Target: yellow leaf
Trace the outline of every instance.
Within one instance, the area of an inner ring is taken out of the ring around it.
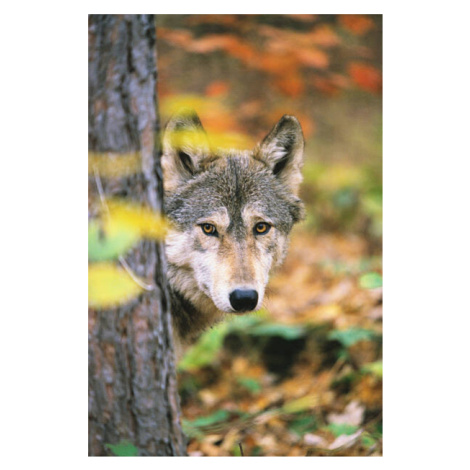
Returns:
[[[120,231],[139,233],[143,237],[160,240],[164,238],[169,225],[163,216],[148,208],[137,204],[115,199],[107,202],[109,210],[109,217],[106,223],[105,229],[107,233],[114,234]]]
[[[141,156],[140,152],[124,153],[123,154],[111,152],[89,152],[88,157],[88,172],[91,176],[96,170],[101,177],[108,178],[118,178],[138,173],[142,171],[141,162]]]
[[[168,138],[172,146],[179,148],[189,147],[192,148],[204,148],[208,146],[210,151],[216,154],[221,150],[237,149],[242,150],[251,147],[251,140],[246,136],[240,133],[230,132],[211,132],[208,139],[207,134],[203,131],[199,132],[194,130],[177,130],[168,134],[167,138]]]
[[[210,137],[210,144],[211,150],[215,151],[222,149],[237,149],[241,150],[245,149],[250,148],[252,143],[250,139],[246,136],[240,133],[221,133],[211,133]]]
[[[182,109],[193,109],[197,110],[199,114],[203,114],[215,106],[219,106],[216,102],[199,95],[189,95],[177,94],[179,95],[167,96],[160,101],[160,111],[163,117],[168,118],[176,113],[180,114]]]
[[[111,263],[95,263],[88,266],[88,302],[90,307],[99,308],[109,308],[121,305],[134,298],[143,290],[130,275],[124,270]]]
[[[286,413],[293,413],[313,408],[319,405],[319,401],[318,396],[314,395],[308,395],[303,397],[289,402],[283,405],[282,411]]]

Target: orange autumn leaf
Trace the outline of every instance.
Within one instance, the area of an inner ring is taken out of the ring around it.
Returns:
[[[230,84],[228,82],[220,80],[219,80],[211,82],[206,88],[205,91],[205,95],[209,97],[219,97],[227,94],[230,88]]]
[[[295,54],[291,53],[280,53],[278,54],[272,54],[260,57],[255,66],[263,71],[268,72],[279,75],[291,74],[296,73],[299,65],[299,61]]]
[[[259,54],[256,51],[248,42],[243,41],[236,37],[232,37],[231,41],[227,44],[226,51],[233,56],[242,60],[245,64],[249,65],[254,66]]]
[[[349,77],[339,73],[332,73],[330,76],[331,80],[338,88],[342,89],[350,87],[350,81]]]
[[[331,96],[335,96],[340,92],[340,88],[331,78],[321,77],[313,77],[313,83],[314,87],[326,95]]]
[[[370,17],[363,15],[339,15],[339,21],[342,26],[346,29],[354,34],[358,35],[362,35],[366,33],[371,30],[374,26],[374,21]]]
[[[217,34],[212,34],[201,38],[193,40],[191,44],[188,45],[188,50],[193,52],[204,53],[212,52],[221,49],[226,49],[229,45],[233,38],[233,37],[229,35]]]
[[[300,33],[292,31],[280,29],[280,28],[269,26],[261,26],[259,33],[266,38],[265,47],[272,53],[294,53],[299,48],[308,48],[312,46],[312,38],[310,34]]]
[[[234,35],[224,34],[211,34],[200,39],[194,40],[187,46],[187,50],[200,53],[206,53],[213,52],[217,50],[223,50],[231,55],[248,63],[249,63],[258,55],[251,45]]]
[[[261,100],[257,99],[246,101],[241,103],[238,108],[238,114],[240,118],[244,119],[248,118],[252,118],[256,116],[260,113],[263,108],[263,104]]]
[[[370,65],[364,63],[358,62],[352,62],[348,68],[349,74],[354,83],[360,88],[366,91],[377,93],[381,91],[382,87],[382,77],[380,72],[374,67]]]
[[[307,23],[311,23],[311,22],[315,21],[318,15],[312,14],[286,14],[286,16],[293,18],[293,19]]]
[[[257,68],[258,68],[267,72],[276,73],[281,73],[284,69],[282,62],[282,60],[279,60],[279,57],[274,55],[267,55],[260,58],[257,64]]]
[[[230,112],[221,108],[220,109],[214,108],[213,110],[209,109],[201,112],[200,115],[201,119],[204,124],[204,126],[208,133],[213,132],[227,132],[238,131],[239,129],[234,113],[230,113]]]
[[[340,40],[337,34],[333,30],[330,26],[325,24],[326,25],[321,25],[315,28],[312,32],[308,34],[309,39],[315,44],[324,47],[331,47],[340,44]]]
[[[303,80],[299,73],[294,70],[289,71],[285,74],[280,76],[274,80],[275,86],[283,93],[288,96],[293,98],[297,97],[303,93],[305,89],[305,85]]]
[[[304,65],[322,69],[328,67],[329,63],[329,59],[328,55],[324,52],[318,49],[314,48],[301,48],[296,51],[296,55],[300,62]]]
[[[193,39],[192,33],[188,31],[179,29],[171,29],[163,27],[159,27],[157,30],[157,36],[159,39],[163,39],[171,44],[183,47],[187,47],[191,43]]]

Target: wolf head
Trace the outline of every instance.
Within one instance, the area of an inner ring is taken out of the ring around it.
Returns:
[[[200,311],[211,312],[211,316],[227,313],[240,313],[261,308],[270,271],[281,263],[286,253],[288,235],[294,224],[303,218],[303,204],[297,196],[301,179],[304,141],[300,124],[295,117],[284,115],[264,139],[251,151],[213,151],[196,113],[187,111],[169,121],[164,135],[162,163],[164,173],[165,211],[174,225],[166,241],[170,287],[190,301]]]

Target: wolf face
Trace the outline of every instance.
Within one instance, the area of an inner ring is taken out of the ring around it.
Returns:
[[[199,119],[195,113],[186,112],[171,119],[165,131],[162,164],[164,174],[165,212],[174,225],[166,240],[166,249],[173,312],[177,331],[183,341],[193,337],[203,329],[222,318],[225,313],[237,314],[261,308],[270,272],[282,262],[286,253],[288,235],[293,225],[303,217],[303,205],[297,196],[301,177],[304,141],[300,125],[295,117],[285,115],[253,151],[212,151]]]

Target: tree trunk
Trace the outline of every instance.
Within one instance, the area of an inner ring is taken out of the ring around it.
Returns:
[[[180,424],[180,416],[171,331],[171,322],[163,245],[159,242],[144,240],[126,256],[126,262],[137,276],[148,280],[153,287],[122,307],[103,310],[89,309],[89,455],[116,455],[116,447],[143,455],[185,455],[184,439]],[[141,165],[140,170],[131,175],[112,177],[99,177],[91,171],[89,179],[90,209],[104,194],[109,197],[118,195],[146,205],[157,211],[162,211],[163,191],[160,161],[159,126],[156,102],[156,81],[157,75],[155,22],[152,15],[89,15],[89,151],[98,159],[112,157],[117,164],[124,154],[138,155]]]

